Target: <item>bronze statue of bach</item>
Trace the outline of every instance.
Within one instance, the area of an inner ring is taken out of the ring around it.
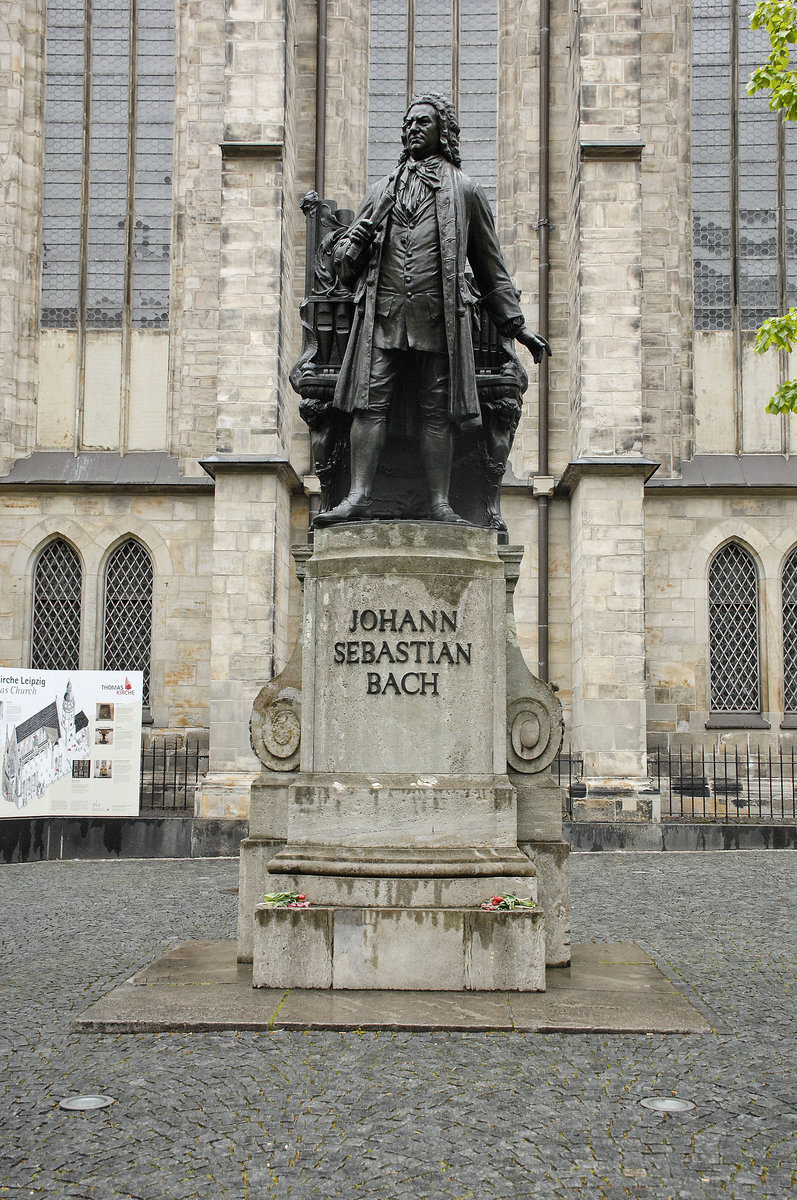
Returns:
[[[389,411],[408,371],[419,406],[421,460],[430,497],[426,520],[466,525],[448,503],[455,432],[479,426],[481,417],[474,364],[472,312],[480,302],[503,338],[515,339],[528,348],[536,364],[551,350],[546,340],[528,329],[499,247],[493,216],[482,188],[460,169],[459,126],[453,106],[443,96],[428,94],[414,99],[405,113],[402,132],[403,150],[395,172],[369,189],[350,227],[334,246],[334,266],[341,283],[352,291],[355,304],[353,323],[334,393],[334,407],[350,414],[350,492],[339,504],[315,518],[316,527],[370,518],[373,486],[386,440]]]

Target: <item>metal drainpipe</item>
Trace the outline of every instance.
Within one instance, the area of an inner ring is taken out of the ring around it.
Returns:
[[[325,178],[326,114],[327,66],[327,0],[318,0],[317,39],[316,80],[315,160],[315,189],[321,199],[325,197]]]
[[[541,0],[539,33],[540,61],[539,213],[537,226],[539,242],[538,325],[540,334],[547,339],[549,332],[549,143],[550,105],[550,0]],[[538,674],[547,683],[549,675],[549,496],[537,495],[538,523]],[[538,400],[538,472],[540,476],[549,476],[549,359],[545,354],[539,367]]]

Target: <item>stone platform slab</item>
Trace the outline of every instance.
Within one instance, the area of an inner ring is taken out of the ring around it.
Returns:
[[[237,963],[235,941],[183,942],[91,1006],[74,1022],[78,1031],[112,1033],[247,1030],[380,1030],[545,1033],[710,1033],[712,1027],[634,943],[574,944],[571,967],[548,969],[546,993],[472,992],[467,993],[253,989],[251,965]]]

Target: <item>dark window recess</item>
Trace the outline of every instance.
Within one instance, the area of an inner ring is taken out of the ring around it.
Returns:
[[[797,548],[790,553],[783,567],[781,582],[782,633],[783,644],[784,713],[797,714]]]
[[[771,112],[763,92],[751,98],[745,90],[752,71],[766,57],[766,38],[750,29],[744,8],[727,0],[694,0],[692,11],[692,173],[695,330],[703,331],[754,330],[767,318],[793,303],[797,288],[797,164],[794,157],[796,131],[785,127],[779,114]]]
[[[400,140],[401,124],[406,105],[411,96],[435,91],[453,100],[462,126],[461,147],[463,170],[481,183],[491,203],[495,201],[497,138],[498,17],[496,0],[370,0],[370,60],[368,162],[369,183],[375,181],[394,170],[401,148]]]
[[[82,571],[78,553],[65,540],[59,539],[49,543],[39,555],[34,572],[32,631],[30,668],[44,670],[78,670],[79,666]]]
[[[739,545],[732,542],[720,549],[712,561],[709,571],[709,625],[710,705],[712,713],[760,713],[759,621],[758,612],[758,582],[756,566],[750,554]]]
[[[84,0],[63,0],[48,6],[43,218],[43,262],[41,324],[43,328],[120,329],[125,323],[134,328],[163,328],[168,326],[172,198],[173,101],[174,97],[173,4],[163,0],[137,0],[131,21],[131,0],[90,0],[90,18]]]
[[[150,707],[153,574],[152,562],[146,549],[139,543],[131,539],[119,546],[110,557],[106,568],[102,664],[104,670],[143,670],[143,702],[145,709]]]

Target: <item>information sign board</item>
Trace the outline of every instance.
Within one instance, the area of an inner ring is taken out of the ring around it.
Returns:
[[[0,783],[0,818],[54,816],[138,815],[139,809],[139,772],[141,741],[143,679],[142,671],[46,671],[0,668],[0,753],[3,762]]]

